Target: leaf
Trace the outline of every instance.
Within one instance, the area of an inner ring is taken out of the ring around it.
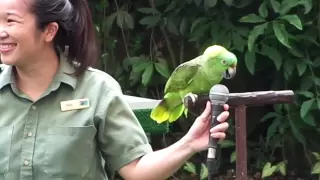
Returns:
[[[257,54],[253,51],[246,51],[245,56],[245,63],[247,68],[249,72],[253,75],[255,71],[255,67],[256,59],[255,54]]]
[[[235,143],[233,141],[229,140],[222,140],[224,141],[219,141],[219,144],[221,148],[225,148],[234,147],[235,145]]]
[[[280,9],[280,3],[276,0],[270,0],[271,5],[275,13],[278,13]]]
[[[281,19],[285,20],[289,23],[297,28],[297,29],[302,30],[303,30],[302,23],[300,19],[297,15],[285,15],[278,18]]]
[[[277,168],[276,166],[271,166],[271,163],[269,162],[267,162],[263,168],[262,172],[262,176],[261,178],[269,177],[270,176],[274,173]]]
[[[150,64],[152,62],[148,61],[143,61],[143,62],[132,64],[132,71],[137,73],[140,72],[144,71]]]
[[[177,5],[175,1],[171,1],[171,2],[167,7],[164,12],[168,12],[176,8],[176,4]]]
[[[158,9],[152,8],[138,8],[137,10],[142,13],[149,14],[154,14],[152,15],[160,14],[162,13],[157,10]]]
[[[253,47],[254,44],[257,38],[264,33],[265,29],[268,27],[268,23],[263,23],[265,24],[258,25],[253,28],[254,29],[250,31],[248,39],[248,47],[249,51],[252,51]]]
[[[289,118],[290,129],[292,133],[299,142],[302,143],[303,146],[306,146],[306,140],[303,135],[299,132],[299,128],[296,125],[293,119],[291,118]],[[296,120],[299,120],[297,117]]]
[[[317,100],[317,104],[319,111],[320,109],[320,98],[318,98]]]
[[[236,161],[236,151],[233,151],[230,157],[230,163],[232,163]]]
[[[251,13],[252,14],[249,14],[240,18],[239,21],[239,22],[250,23],[258,23],[265,22],[265,19],[255,14]]]
[[[285,29],[284,25],[281,24],[277,22],[274,22],[273,25],[273,29],[276,36],[279,42],[280,42],[285,46],[289,48],[291,48],[289,44],[288,38],[288,34],[286,30]]]
[[[312,152],[313,155],[315,156],[316,160],[320,160],[320,153],[316,152]]]
[[[263,116],[260,120],[260,122],[263,122],[267,120],[268,119],[275,118],[281,116],[281,115],[275,112],[268,112],[267,114]]]
[[[320,162],[318,162],[312,167],[311,174],[320,174]]]
[[[208,176],[208,170],[205,164],[203,163],[201,163],[200,178],[202,180],[206,179]]]
[[[280,172],[284,177],[286,174],[286,165],[284,161],[281,162],[277,164],[279,165],[277,165]]]
[[[110,15],[105,19],[106,20],[102,23],[104,23],[104,27],[105,31],[103,32],[107,33],[105,34],[109,36],[110,32],[111,32],[112,26],[114,22],[116,17],[117,17],[117,13],[114,13]]]
[[[313,92],[300,90],[301,91],[296,91],[295,94],[300,95],[302,95],[308,98],[314,98],[314,93]]]
[[[287,59],[284,63],[284,72],[288,74],[290,76],[291,76],[293,71],[295,68],[294,63],[292,61],[288,60]]]
[[[185,35],[187,31],[188,27],[188,21],[186,17],[183,17],[181,23],[180,24],[179,31],[181,35]]]
[[[303,118],[302,118],[305,123],[311,126],[315,127],[316,125],[315,120],[313,115],[309,113],[310,114],[308,114]]]
[[[269,125],[267,132],[266,138],[266,142],[268,145],[270,140],[276,133],[278,128],[282,122],[280,118],[282,117],[274,119],[271,125]]]
[[[149,66],[147,67],[142,75],[142,81],[141,81],[144,86],[147,86],[152,78],[154,70],[154,66],[153,63],[149,63]]]
[[[307,64],[302,61],[298,62],[300,63],[296,63],[299,76],[302,76],[306,70],[307,68]]]
[[[309,13],[312,8],[312,0],[283,0],[280,7],[279,13],[282,15],[286,14],[292,9],[298,6],[299,5],[303,5],[305,9],[305,14]]]
[[[160,63],[155,63],[154,66],[155,64],[155,68],[159,74],[161,74],[163,77],[168,78],[170,77],[170,73],[167,67],[164,65]]]
[[[262,54],[268,57],[272,60],[273,60],[275,66],[277,70],[280,70],[281,66],[283,62],[282,56],[281,55],[279,51],[275,48],[271,46],[265,45],[267,44],[262,44],[261,52],[264,53]]]
[[[223,0],[226,5],[230,7],[231,6],[233,5],[234,1],[235,0]]]
[[[117,25],[122,29],[133,29],[134,27],[134,21],[132,17],[128,12],[124,11],[120,10],[122,11],[118,11],[117,16]]]
[[[199,7],[202,1],[203,0],[194,0],[195,4]]]
[[[168,18],[167,21],[168,19],[167,24],[167,28],[169,32],[173,34],[178,36],[179,35],[179,31],[176,23],[175,22],[174,18]]]
[[[204,7],[207,9],[212,8],[212,7],[216,6],[217,2],[217,0],[204,0]]]
[[[304,118],[307,114],[315,101],[315,99],[309,99],[311,100],[307,100],[303,102],[301,106],[300,113],[301,118]]]
[[[138,22],[142,25],[145,25],[149,27],[153,27],[159,23],[161,19],[161,17],[159,16],[147,16],[143,18]]]
[[[196,169],[194,164],[190,162],[186,162],[184,167],[182,168],[188,172],[195,174],[196,174]]]
[[[206,17],[201,17],[199,18],[198,18],[194,21],[193,22],[191,26],[190,32],[193,32],[196,27],[201,23],[205,24],[204,23],[208,20]]]
[[[266,18],[268,16],[268,12],[267,5],[266,1],[262,1],[264,2],[260,4],[262,5],[260,5],[258,11],[260,16],[264,18]]]
[[[234,47],[235,48],[241,52],[243,52],[246,45],[247,45],[247,41],[243,38],[242,39],[241,35],[235,32],[232,32],[232,40]]]

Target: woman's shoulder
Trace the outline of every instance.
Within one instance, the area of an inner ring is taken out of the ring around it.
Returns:
[[[98,85],[102,88],[106,88],[110,90],[114,90],[118,91],[121,90],[121,87],[117,80],[109,74],[108,73],[101,70],[94,68],[90,67],[85,71],[84,78],[84,82],[87,83],[94,83],[91,85]]]

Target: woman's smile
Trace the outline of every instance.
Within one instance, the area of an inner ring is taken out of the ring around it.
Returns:
[[[15,49],[17,45],[16,43],[0,43],[0,53],[2,54],[7,53]]]

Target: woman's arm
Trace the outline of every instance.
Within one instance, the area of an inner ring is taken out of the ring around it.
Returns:
[[[202,150],[206,150],[209,138],[209,129],[210,127],[209,122],[211,108],[209,102],[204,112],[197,118],[187,134],[181,139],[172,145],[164,149],[149,153],[145,155],[141,158],[130,163],[119,170],[119,174],[126,180],[163,180],[169,177],[177,171],[193,154]],[[226,111],[218,117],[218,121],[221,123],[210,130],[211,134],[214,138],[223,139],[225,138],[225,132],[228,127],[228,125],[225,121],[230,114]],[[228,106],[224,106],[227,111]]]

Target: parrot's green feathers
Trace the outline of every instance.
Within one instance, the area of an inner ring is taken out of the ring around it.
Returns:
[[[223,47],[218,45],[214,45],[209,47],[205,50],[203,54],[191,60],[185,62],[179,65],[172,73],[167,82],[165,86],[164,93],[165,95],[163,99],[152,111],[150,117],[157,122],[161,123],[165,121],[174,122],[183,114],[187,117],[188,113],[188,109],[184,107],[183,100],[186,94],[190,93],[199,94],[204,94],[209,92],[211,87],[216,84],[220,82],[223,78],[230,79],[235,75],[237,63],[237,59],[234,54]]]
[[[157,123],[161,123],[169,119],[170,115],[170,113],[168,107],[169,106],[166,106],[165,100],[162,100],[152,111],[150,117],[155,120],[156,120]]]
[[[185,109],[185,106],[182,104],[181,104],[177,106],[170,112],[170,116],[168,120],[170,123],[171,123],[177,120],[183,113]]]
[[[170,122],[172,122],[178,119],[183,113],[185,109],[185,108],[182,102],[181,103],[181,98],[179,93],[167,93],[164,97],[164,98],[151,112],[150,117],[158,123],[161,123],[168,120]]]

